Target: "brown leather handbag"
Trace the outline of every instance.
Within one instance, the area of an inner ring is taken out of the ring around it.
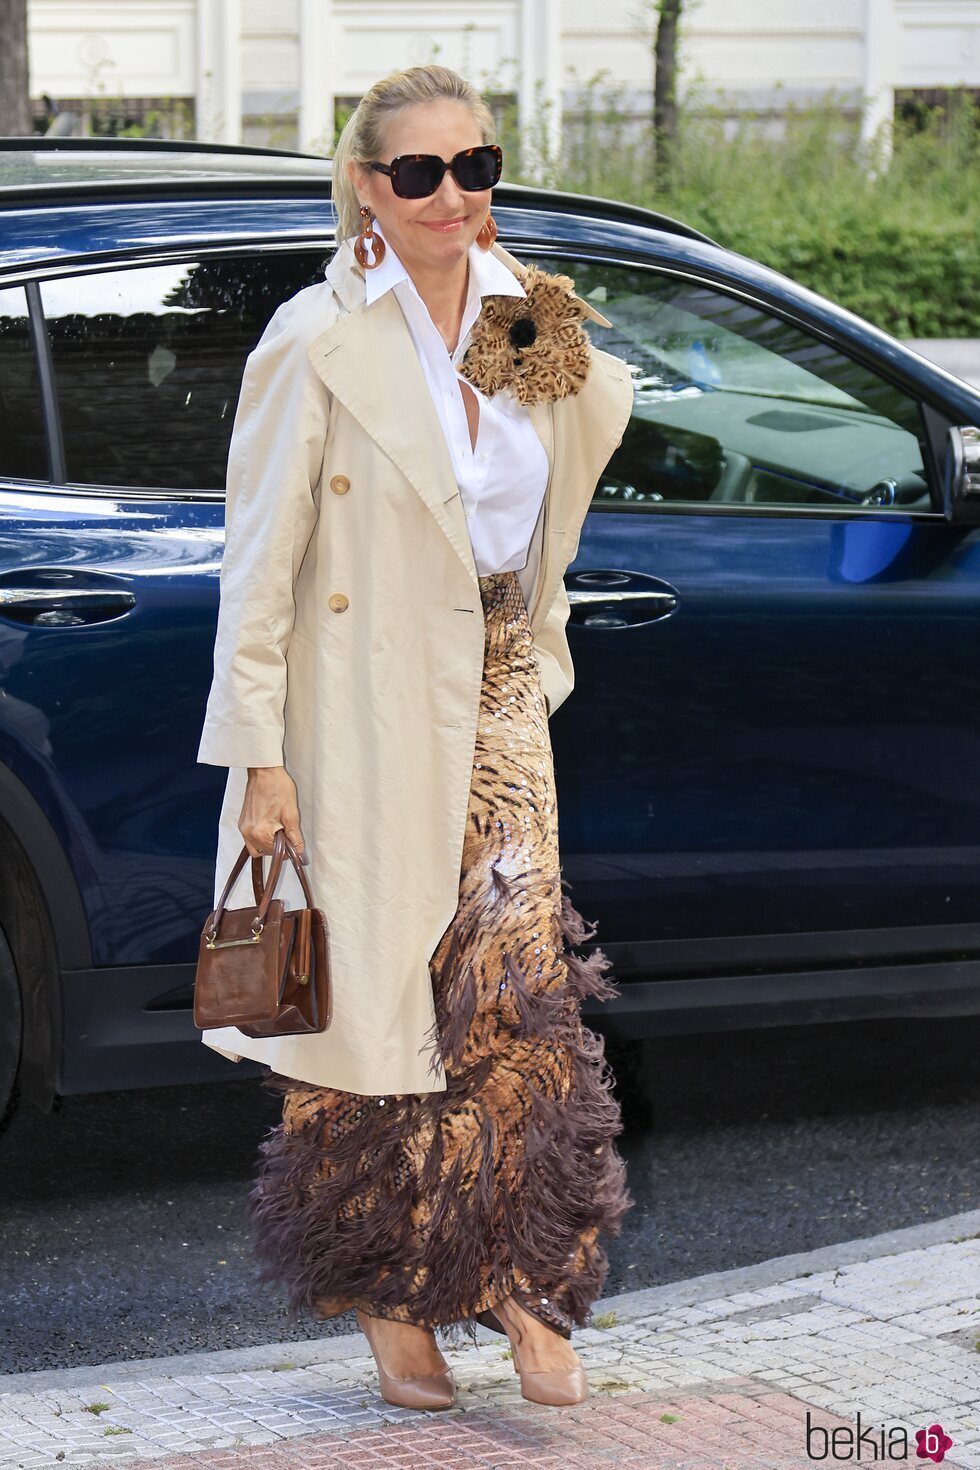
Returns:
[[[215,908],[210,914],[201,933],[194,994],[193,1023],[201,1029],[231,1026],[254,1038],[322,1032],[329,1022],[329,987],[325,915],[315,906],[303,864],[282,828],[276,831],[268,880],[263,880],[263,858],[253,856],[251,864],[255,906],[227,910],[225,901],[250,855],[244,845]],[[308,906],[286,912],[284,901],[273,897],[286,855],[300,878]]]

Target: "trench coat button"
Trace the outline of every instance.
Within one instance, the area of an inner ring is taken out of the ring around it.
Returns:
[[[334,493],[341,494],[347,493],[350,488],[350,482],[349,478],[343,475],[336,475],[331,478],[330,485],[331,489]]]
[[[345,594],[341,593],[333,593],[329,599],[329,605],[331,609],[336,612],[344,611],[349,606],[349,600]]]

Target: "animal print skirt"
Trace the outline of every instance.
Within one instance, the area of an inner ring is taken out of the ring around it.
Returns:
[[[600,949],[583,958],[566,949],[594,934],[571,904],[560,873],[554,772],[546,705],[532,648],[532,632],[516,571],[480,577],[486,631],[484,671],[457,911],[430,961],[436,1016],[432,1038],[446,1072],[446,1091],[380,1096],[357,1094],[265,1073],[265,1086],[283,1095],[283,1120],[263,1140],[250,1208],[261,1280],[285,1284],[290,1314],[328,1318],[356,1306],[369,1314],[440,1328],[453,1342],[476,1333],[471,1318],[510,1294],[567,1338],[573,1323],[585,1327],[609,1266],[602,1239],[615,1235],[632,1201],[613,1140],[623,1126],[602,1039],[582,1024],[578,1004],[585,995],[608,999],[617,992]]]

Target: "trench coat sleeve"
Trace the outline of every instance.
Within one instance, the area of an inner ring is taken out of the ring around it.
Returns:
[[[226,482],[226,523],[212,683],[196,762],[240,768],[283,765],[286,657],[295,615],[294,585],[317,520],[319,485],[329,413],[329,392],[310,365],[293,298],[279,306],[246,362],[229,451]]]
[[[533,650],[538,664],[541,686],[546,698],[549,718],[574,688],[574,670],[566,633],[566,627],[570,612],[570,604],[565,586],[562,580],[542,627],[533,640]]]

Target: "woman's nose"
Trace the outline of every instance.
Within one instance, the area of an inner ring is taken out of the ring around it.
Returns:
[[[460,187],[451,171],[447,169],[436,193],[436,198],[441,207],[449,213],[465,214],[466,201],[465,192]]]

